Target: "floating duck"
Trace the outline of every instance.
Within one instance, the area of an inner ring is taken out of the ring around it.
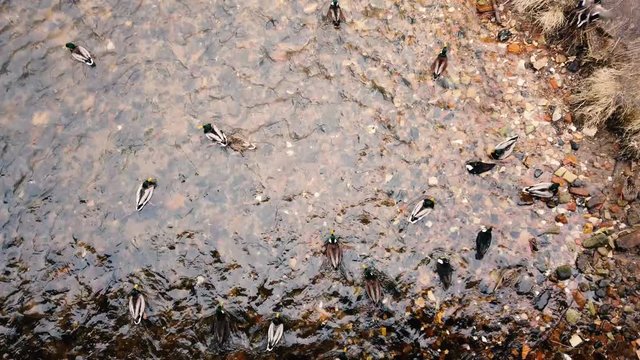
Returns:
[[[71,51],[72,57],[76,60],[92,67],[95,67],[96,65],[91,55],[87,49],[81,46],[76,45],[70,42],[65,45],[66,49],[67,48]]]
[[[220,303],[216,309],[213,327],[214,338],[218,345],[221,345],[225,343],[229,337],[231,332],[231,323],[228,315],[226,311]]]
[[[144,207],[150,200],[153,194],[154,190],[157,186],[157,181],[153,178],[147,178],[140,186],[136,194],[136,210],[141,211]]]
[[[446,46],[445,45],[437,57],[434,61],[431,67],[432,74],[434,80],[441,76],[444,71],[446,70],[448,61],[447,55],[448,47]]]
[[[519,136],[515,134],[515,136],[509,138],[495,146],[494,150],[491,152],[490,157],[495,160],[503,160],[510,156],[514,149]]]
[[[491,170],[495,167],[496,164],[492,163],[486,163],[479,161],[469,161],[465,164],[468,172],[475,175],[478,175]]]
[[[526,187],[522,189],[522,192],[538,198],[551,198],[557,194],[559,188],[559,184],[552,182],[545,182]]]
[[[229,143],[227,137],[222,130],[221,130],[214,124],[209,123],[199,126],[199,127],[203,129],[205,136],[210,140],[218,144],[223,147],[226,147]]]
[[[452,277],[453,269],[448,259],[446,258],[439,258],[436,263],[436,271],[442,283],[445,290],[449,288],[452,282]]]
[[[335,235],[333,230],[332,230],[328,239],[325,244],[325,253],[330,262],[334,269],[338,269],[341,263],[342,257],[342,250],[338,239]]]
[[[601,6],[602,0],[580,0],[577,5],[576,9],[576,24],[577,28],[581,28],[583,26],[593,22],[601,18],[606,18],[610,17],[610,11],[605,9]]]
[[[369,267],[365,267],[364,272],[365,285],[365,289],[366,293],[371,300],[374,304],[378,304],[382,298],[382,289],[377,275],[374,270]]]
[[[484,256],[488,250],[491,244],[492,236],[492,227],[487,228],[482,226],[480,231],[477,235],[476,242],[476,254],[475,258],[480,261]]]
[[[346,20],[343,12],[339,4],[338,5],[338,0],[332,0],[329,9],[327,13],[327,18],[331,19],[332,22],[334,26],[337,30],[340,26],[341,22],[345,22]]]
[[[274,348],[280,341],[283,335],[284,325],[279,313],[276,313],[276,317],[272,320],[268,329],[268,333],[267,346],[266,350],[271,352]]]
[[[144,296],[138,289],[138,284],[135,284],[133,289],[130,294],[128,304],[130,313],[135,323],[135,324],[139,324],[144,317],[145,307],[146,305]]]
[[[419,201],[415,206],[410,215],[408,221],[411,223],[415,223],[430,213],[434,209],[435,203],[435,199],[431,197],[425,197]]]

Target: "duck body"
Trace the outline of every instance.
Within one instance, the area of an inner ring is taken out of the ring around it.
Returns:
[[[367,267],[364,271],[365,287],[365,291],[367,295],[374,304],[380,303],[382,296],[382,289],[378,277],[372,269]]]
[[[495,160],[503,160],[510,156],[514,149],[519,136],[515,135],[498,144],[491,153],[490,157]]]
[[[215,124],[208,123],[202,126],[204,134],[207,138],[213,142],[218,144],[222,147],[226,147],[229,143],[227,137],[223,131],[218,128]]]
[[[144,207],[150,200],[154,192],[154,190],[157,186],[157,181],[152,178],[147,178],[140,186],[136,194],[136,210],[141,211]]]
[[[78,61],[84,63],[89,66],[94,67],[96,66],[95,62],[87,49],[81,46],[77,45],[73,43],[68,43],[64,46],[70,50],[73,58]]]
[[[218,345],[223,345],[228,339],[230,335],[231,331],[231,325],[230,321],[229,316],[226,311],[221,304],[217,306],[215,315],[214,319],[213,328],[214,338]]]
[[[416,204],[411,213],[408,220],[411,223],[415,223],[430,213],[434,209],[435,203],[434,199],[431,197],[427,197],[422,199]]]
[[[552,182],[544,182],[538,184],[526,187],[522,189],[523,192],[532,196],[546,199],[551,198],[557,194],[559,188],[559,184]]]
[[[447,290],[451,286],[453,269],[448,259],[444,258],[439,258],[436,263],[436,272],[440,279],[445,290]]]
[[[491,170],[495,167],[496,164],[492,163],[486,163],[479,161],[468,161],[465,165],[468,172],[475,175],[478,175]]]
[[[143,318],[145,310],[146,304],[144,295],[138,290],[138,286],[136,284],[130,294],[128,304],[130,313],[135,323],[135,324],[139,324]]]
[[[327,17],[331,20],[333,24],[335,29],[339,29],[341,24],[341,22],[345,22],[346,20],[343,12],[339,4],[338,5],[338,0],[332,0],[329,9],[327,13]]]
[[[604,18],[608,18],[610,14],[609,10],[604,9],[601,4],[603,2],[600,0],[580,0],[576,7],[576,25],[578,29],[589,24],[599,19]]]
[[[279,343],[283,336],[284,329],[284,325],[278,313],[275,319],[271,321],[269,328],[268,327],[267,351],[272,351],[277,344]]]
[[[335,235],[333,231],[332,231],[329,238],[325,244],[325,253],[330,263],[334,269],[339,269],[342,259],[342,249],[338,239]]]
[[[437,57],[432,64],[431,69],[432,75],[434,80],[440,77],[447,67],[448,61],[447,54],[448,48],[446,45],[441,51]]]
[[[483,226],[477,236],[476,241],[476,254],[475,258],[480,261],[484,256],[488,250],[491,244],[492,238],[492,227],[487,228]]]

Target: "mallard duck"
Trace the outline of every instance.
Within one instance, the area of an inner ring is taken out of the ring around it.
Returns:
[[[480,231],[477,235],[476,242],[476,254],[475,258],[480,261],[484,256],[488,250],[491,244],[492,236],[492,227],[487,228],[484,226],[482,226]]]
[[[268,333],[267,346],[266,350],[271,352],[274,348],[280,341],[283,335],[284,325],[279,313],[276,313],[276,317],[272,320],[268,329]]]
[[[248,141],[243,138],[238,136],[232,135],[229,140],[228,143],[229,147],[234,150],[239,152],[242,153],[247,150],[254,150],[257,148],[255,144]]]
[[[216,309],[213,327],[214,338],[218,345],[221,345],[225,343],[229,337],[231,332],[231,322],[229,316],[226,311],[220,303]]]
[[[333,22],[334,28],[338,29],[340,26],[341,22],[345,22],[346,20],[343,12],[339,4],[338,5],[338,0],[332,0],[328,11],[326,16]]]
[[[369,267],[365,267],[364,272],[365,285],[365,289],[366,293],[373,303],[377,304],[381,301],[382,297],[382,290],[380,282],[377,275],[374,270]]]
[[[583,26],[593,22],[601,18],[606,18],[610,17],[610,10],[604,9],[601,5],[601,0],[580,0],[577,5],[576,9],[576,24],[577,28],[581,28]]]
[[[91,55],[88,50],[81,46],[78,46],[73,43],[69,42],[65,46],[71,51],[72,57],[76,60],[84,63],[94,68],[96,65]]]
[[[448,61],[447,55],[448,47],[446,46],[445,45],[437,57],[434,61],[431,67],[432,74],[434,80],[441,76],[444,71],[446,70]]]
[[[330,262],[334,269],[338,269],[341,263],[342,257],[342,250],[338,239],[335,235],[333,230],[332,230],[328,239],[325,244],[325,253]]]
[[[448,259],[446,258],[439,258],[436,263],[436,271],[442,283],[445,290],[447,290],[451,286],[453,269]]]
[[[515,136],[509,138],[495,146],[494,150],[491,152],[490,157],[495,160],[503,160],[510,156],[514,149],[519,136],[515,134]]]
[[[207,138],[208,139],[220,145],[220,146],[225,147],[229,144],[227,137],[223,131],[218,128],[215,124],[208,123],[200,126],[203,129],[204,133]]]
[[[136,194],[136,210],[141,211],[144,207],[150,200],[153,194],[154,190],[157,186],[157,181],[153,178],[147,178],[140,186]]]
[[[130,313],[135,323],[135,324],[139,324],[143,318],[145,310],[145,305],[146,305],[144,296],[138,289],[138,284],[135,284],[133,289],[130,294],[128,304]]]
[[[468,172],[475,175],[478,175],[491,170],[495,167],[496,164],[492,163],[486,163],[479,161],[469,161],[465,164]]]
[[[411,223],[415,223],[430,213],[434,209],[435,203],[435,199],[432,197],[425,197],[419,201],[415,206],[410,215],[408,221]]]
[[[559,188],[559,184],[552,182],[545,182],[526,187],[522,189],[522,192],[538,198],[552,198],[557,193]]]

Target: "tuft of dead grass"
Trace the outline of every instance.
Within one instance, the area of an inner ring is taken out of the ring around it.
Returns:
[[[561,28],[566,22],[566,18],[562,7],[557,6],[553,6],[545,10],[540,12],[540,16],[538,17],[536,21],[545,33],[549,34],[555,32]]]
[[[612,117],[621,106],[621,101],[620,96],[621,90],[620,81],[621,71],[611,68],[602,68],[597,70],[589,77],[585,79],[580,83],[578,92],[573,96],[573,101],[577,106],[577,115],[585,119],[586,126],[594,127],[602,127],[608,119]]]

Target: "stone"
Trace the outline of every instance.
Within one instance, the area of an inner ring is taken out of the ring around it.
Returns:
[[[428,180],[428,185],[431,186],[437,186],[438,184],[438,179],[435,177],[430,177]]]
[[[524,274],[526,275],[521,276],[516,286],[516,293],[519,295],[525,295],[531,293],[534,283],[533,278],[528,275]]]
[[[583,342],[582,338],[577,334],[573,334],[573,335],[569,341],[570,345],[573,347],[575,347],[579,345]]]
[[[570,265],[563,265],[556,268],[556,275],[559,281],[560,280],[566,280],[570,278],[571,278],[572,273],[572,269]]]
[[[590,197],[586,204],[588,209],[591,210],[601,206],[605,201],[607,199],[602,195],[595,195],[591,197]]]
[[[579,150],[580,146],[580,144],[572,140],[570,140],[570,143],[572,150],[576,151]]]
[[[565,317],[568,323],[572,325],[575,325],[579,320],[581,316],[580,312],[572,308],[571,308],[566,311]]]
[[[523,50],[521,46],[517,43],[510,43],[507,47],[507,52],[511,54],[517,54],[515,55],[521,54]]]
[[[570,193],[576,196],[584,197],[588,197],[590,193],[588,189],[583,187],[573,187],[569,188],[569,190]]]
[[[556,107],[552,115],[552,121],[555,121],[553,122],[560,120],[562,117],[562,111],[559,106],[557,107]],[[556,87],[553,89],[557,89],[557,83],[556,81]],[[553,77],[552,79],[555,83],[555,79]]]
[[[543,173],[544,172],[540,169],[535,169],[534,173],[534,177],[537,178],[539,178]]]
[[[582,131],[583,134],[590,137],[594,137],[596,134],[598,130],[597,128],[593,127],[584,127]]]
[[[550,299],[551,295],[550,290],[546,290],[543,292],[535,299],[534,306],[537,310],[542,311],[547,305]]]
[[[561,54],[557,54],[559,55],[556,55],[555,60],[558,63],[563,63],[567,61],[567,57]]]
[[[504,29],[500,31],[499,32],[497,35],[497,39],[501,42],[505,42],[509,40],[511,38],[512,34],[508,29]]]
[[[578,163],[577,157],[576,156],[572,154],[567,154],[569,155],[566,155],[562,162],[564,163],[562,164],[566,166],[569,165],[577,165]]]
[[[597,233],[582,242],[582,246],[585,248],[595,248],[607,245],[609,243],[607,234],[602,233]]]
[[[570,194],[566,192],[562,192],[558,194],[558,202],[561,204],[568,204],[570,201],[571,203],[572,198]],[[569,210],[571,211],[575,211],[575,209],[573,210]]]
[[[568,220],[565,214],[559,214],[555,216],[555,221],[559,223],[566,224],[568,223]]]
[[[572,183],[579,177],[570,171],[566,171],[563,175],[562,178],[566,180],[568,183]]]
[[[591,223],[585,223],[583,227],[583,233],[585,234],[589,234],[593,233],[594,225]]]
[[[623,249],[630,249],[636,247],[640,245],[640,228],[630,233],[620,236],[616,241],[616,247]]]
[[[533,68],[539,71],[540,70],[546,67],[548,63],[548,59],[547,57],[543,57],[539,59],[538,59],[534,62],[533,63]]]
[[[568,170],[564,167],[560,167],[554,172],[554,176],[555,175],[559,177],[562,177],[567,171]]]
[[[576,289],[571,293],[576,304],[579,308],[579,309],[583,309],[586,304],[586,299],[584,295],[580,290]]]
[[[577,206],[575,202],[571,202],[567,203],[566,209],[569,211],[574,212],[577,210]]]

